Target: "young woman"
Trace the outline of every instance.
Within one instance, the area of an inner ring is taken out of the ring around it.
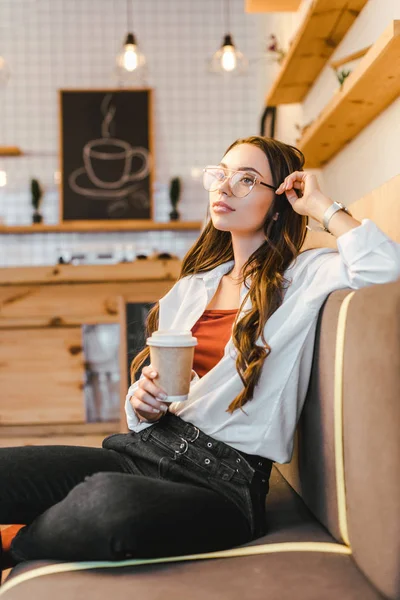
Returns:
[[[89,560],[118,560],[130,557],[153,557],[211,551],[244,544],[265,534],[265,502],[272,462],[290,462],[294,433],[308,387],[317,317],[324,300],[334,289],[362,287],[396,280],[400,275],[400,246],[390,239],[369,218],[358,221],[322,193],[314,175],[303,170],[303,155],[295,148],[272,139],[255,136],[235,141],[225,153],[220,164],[204,169],[204,186],[209,192],[211,218],[183,261],[180,277],[173,287],[150,311],[147,322],[147,335],[157,329],[187,329],[197,337],[189,399],[185,402],[168,404],[151,365],[143,366],[150,353],[147,346],[132,362],[132,381],[142,366],[140,378],[130,386],[125,404],[130,434],[114,434],[103,440],[103,448],[57,446],[0,448],[0,523],[23,523],[16,536],[7,534],[7,558],[14,562],[32,559]],[[338,251],[324,247],[301,252],[309,216],[324,224],[337,239]]]

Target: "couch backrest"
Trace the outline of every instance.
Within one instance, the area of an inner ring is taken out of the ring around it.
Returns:
[[[315,340],[313,365],[307,396],[296,434],[294,455],[290,464],[276,466],[316,516],[327,528],[336,539],[350,546],[358,566],[377,588],[389,598],[400,598],[400,314],[400,280],[393,283],[370,286],[356,291],[345,289],[333,292],[327,299],[320,311]]]

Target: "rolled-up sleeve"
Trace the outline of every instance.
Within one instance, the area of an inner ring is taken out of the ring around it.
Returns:
[[[307,267],[306,294],[305,300],[318,310],[327,296],[333,291],[338,289],[349,288],[357,290],[370,285],[393,282],[400,278],[400,245],[386,235],[372,220],[364,218],[359,226],[354,228],[337,238],[337,251],[330,249],[319,249],[315,251],[315,258],[311,260]]]

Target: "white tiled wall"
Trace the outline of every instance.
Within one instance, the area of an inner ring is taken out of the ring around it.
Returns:
[[[171,177],[180,176],[184,189],[178,209],[182,220],[205,220],[208,196],[192,173],[220,159],[227,146],[237,137],[257,134],[263,107],[262,86],[259,81],[264,65],[257,58],[262,53],[264,38],[260,15],[245,14],[243,0],[230,0],[230,27],[235,43],[251,60],[249,72],[241,77],[222,77],[207,72],[207,61],[220,45],[225,31],[222,0],[130,0],[133,14],[133,30],[148,62],[148,85],[154,89],[154,108],[155,178],[154,193],[155,221],[167,221],[169,212],[168,189]],[[0,145],[19,145],[26,155],[19,158],[0,158],[0,169],[7,172],[7,185],[0,188],[0,217],[6,224],[27,224],[31,223],[30,178],[38,178],[46,190],[43,205],[44,223],[58,223],[58,189],[54,179],[58,168],[58,119],[57,90],[61,88],[104,88],[117,86],[114,70],[115,58],[127,33],[126,0],[0,0],[0,53],[10,65],[11,76],[6,87],[0,88]],[[53,264],[59,249],[70,249],[94,243],[107,248],[120,244],[134,243],[144,251],[165,250],[183,256],[198,236],[198,232],[163,232],[152,232],[10,235],[0,235],[0,266]]]

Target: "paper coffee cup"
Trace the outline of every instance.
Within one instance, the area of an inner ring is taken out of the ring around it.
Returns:
[[[198,344],[197,339],[193,337],[190,330],[157,330],[145,341],[150,348],[150,356],[151,364],[157,372],[156,384],[166,391],[168,395],[166,402],[178,402],[187,400],[190,388],[191,375],[194,353],[194,347]]]

